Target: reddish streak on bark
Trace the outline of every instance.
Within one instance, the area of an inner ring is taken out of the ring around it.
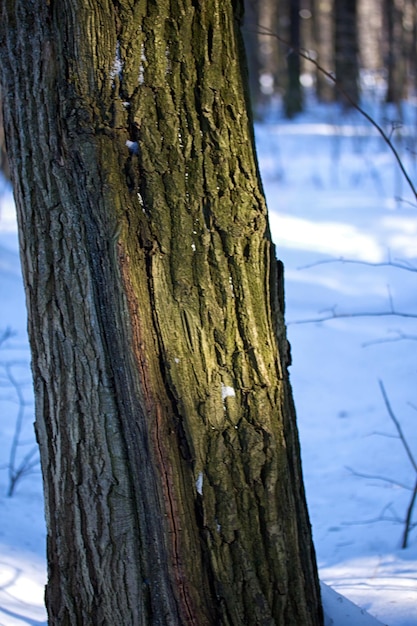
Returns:
[[[175,493],[171,463],[166,463],[167,457],[164,448],[164,436],[160,434],[163,427],[163,422],[162,409],[160,404],[156,404],[156,426],[154,434],[158,459],[163,472],[162,481],[165,502],[167,503],[167,513],[169,523],[172,529],[171,538],[171,547],[174,558],[174,570],[176,582],[180,591],[181,599],[184,608],[190,625],[198,626],[192,607],[192,602],[186,582],[180,554],[179,543],[181,530],[180,525],[180,518],[176,500],[173,496]]]
[[[129,309],[135,358],[140,374],[140,379],[142,383],[146,408],[146,414],[152,418],[153,424],[151,431],[154,447],[155,457],[159,467],[167,521],[170,527],[172,562],[176,585],[179,592],[179,599],[182,605],[182,611],[190,625],[198,626],[184,572],[180,554],[180,519],[177,501],[175,497],[175,486],[171,464],[164,445],[164,438],[166,434],[164,427],[164,412],[160,402],[156,400],[152,390],[152,376],[148,366],[147,351],[144,339],[138,302],[130,277],[131,269],[129,255],[124,249],[122,244],[118,242],[117,247],[119,266]]]

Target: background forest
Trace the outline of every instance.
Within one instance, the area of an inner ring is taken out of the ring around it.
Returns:
[[[305,480],[321,579],[390,626],[411,626],[417,622],[417,551],[414,504],[417,487],[416,372],[416,319],[417,223],[415,190],[407,183],[386,141],[352,104],[357,102],[378,124],[397,151],[413,185],[417,180],[416,152],[417,4],[414,0],[247,0],[244,32],[261,173],[269,207],[271,227],[278,255],[285,262],[288,334],[292,347],[293,364],[290,370],[298,416]],[[32,401],[23,291],[19,270],[14,209],[8,184],[1,179],[0,196],[0,393],[0,431],[3,443],[0,459],[0,625],[44,624],[43,589],[45,577],[44,534],[41,487],[32,426]],[[3,133],[0,123],[0,166],[4,180],[9,178]],[[335,625],[360,624],[359,617]],[[6,497],[12,485],[15,492],[12,498]]]
[[[413,0],[308,0],[246,0],[245,32],[251,89],[255,110],[260,119],[280,100],[283,104],[283,113],[289,119],[306,108],[305,88],[321,102],[346,101],[343,90],[356,102],[371,89],[383,92],[385,102],[399,105],[416,90],[416,66],[417,8]],[[318,68],[323,68],[335,78],[337,87]]]

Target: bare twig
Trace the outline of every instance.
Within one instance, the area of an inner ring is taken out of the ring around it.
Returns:
[[[383,382],[379,379],[379,384],[384,401],[386,407],[389,415],[395,426],[401,441],[409,459],[417,475],[417,463],[411,451],[407,441],[404,435],[400,424],[390,404]],[[408,544],[408,540],[410,531],[416,524],[412,524],[412,518],[413,510],[417,495],[417,476],[410,501],[407,509],[406,518],[404,522],[404,529],[402,541],[402,548],[406,548]]]
[[[407,513],[407,519],[405,521],[399,517],[394,510],[393,517],[385,516],[385,511],[392,509],[392,503],[390,503],[383,508],[380,515],[378,517],[366,520],[359,521],[353,522],[343,522],[343,525],[351,526],[356,525],[364,525],[371,524],[382,521],[387,521],[397,523],[405,524],[405,528],[402,541],[401,548],[406,548],[408,543],[408,539],[410,531],[417,526],[417,523],[411,523],[411,513],[409,519],[408,517],[408,513],[412,511],[412,507],[414,504],[414,500],[411,507]],[[416,492],[416,488],[414,491],[414,499]],[[417,489],[417,483],[416,486]]]
[[[413,509],[417,498],[417,463],[411,451],[400,424],[392,408],[382,381],[378,380],[386,408],[390,417],[394,424],[398,434],[394,436],[383,433],[376,433],[386,436],[394,437],[400,440],[413,467],[416,473],[415,482],[413,488],[407,485],[393,479],[378,475],[374,475],[355,471],[349,467],[345,467],[354,475],[363,478],[382,481],[405,489],[412,492],[410,500],[407,509],[405,519],[393,518],[384,517],[383,514],[388,508],[391,508],[391,503],[384,508],[381,515],[377,518],[360,522],[354,522],[357,524],[366,524],[383,520],[401,522],[404,526],[401,545],[402,548],[406,548],[411,530],[417,526],[417,524],[412,522]]]
[[[10,327],[7,327],[0,335],[0,347],[10,338],[16,334],[14,331],[12,331]]]
[[[387,396],[385,388],[383,382],[379,380],[379,384],[384,401],[386,407],[389,415],[395,426],[397,430],[400,439],[406,452],[409,459],[414,469],[417,474],[417,464],[407,442],[402,430],[401,426],[392,409],[391,405]]]
[[[326,259],[317,261],[297,268],[299,270],[309,269],[320,265],[336,263],[364,265],[374,267],[391,267],[406,270],[412,272],[417,272],[417,266],[412,265],[405,262],[390,261],[382,262],[371,262],[360,260],[350,259],[346,259],[343,257],[333,259]]]
[[[9,479],[9,487],[7,493],[7,497],[12,497],[18,482],[25,476],[29,474],[32,474],[34,469],[39,467],[39,458],[32,458],[37,454],[38,450],[38,446],[33,446],[29,452],[25,455],[21,461],[18,466],[13,468],[12,476]]]
[[[368,520],[357,521],[353,522],[343,522],[343,525],[348,526],[361,525],[365,525],[370,524],[381,521],[386,521],[398,523],[403,523],[403,520],[398,516],[396,512],[392,507],[392,503],[388,503],[388,504],[384,506],[379,516]],[[385,516],[385,512],[392,509],[393,513],[392,517]]]
[[[15,377],[13,371],[13,366],[22,364],[18,362],[9,362],[2,365],[5,371],[9,385],[11,385],[16,395],[18,407],[14,433],[10,450],[9,463],[4,467],[8,469],[9,479],[9,485],[7,494],[10,498],[14,493],[15,489],[19,481],[25,476],[32,472],[39,464],[39,458],[34,458],[39,448],[35,445],[18,461],[18,449],[22,444],[21,435],[27,403],[25,399],[21,383]]]
[[[367,312],[362,312],[340,313],[336,311],[336,306],[331,309],[325,309],[331,311],[330,314],[315,318],[311,318],[300,320],[288,321],[287,325],[314,323],[317,323],[331,320],[347,318],[379,317],[387,317],[391,316],[415,319],[417,318],[417,314],[398,311],[391,309],[385,311]]]
[[[402,548],[406,548],[408,544],[408,540],[410,531],[416,524],[412,524],[411,522],[413,510],[417,494],[417,477],[411,498],[408,506],[407,511],[404,529],[402,541]]]
[[[362,347],[366,347],[377,344],[397,342],[405,340],[417,341],[417,335],[410,335],[406,334],[399,330],[390,332],[396,332],[397,336],[393,337],[383,338],[372,340],[362,343]]]
[[[373,431],[373,432],[369,434],[374,435],[376,435],[386,437],[386,438],[399,439],[398,435],[389,433],[386,433],[378,431]]]
[[[417,208],[417,206],[414,202],[410,202],[409,200],[402,198],[398,196],[396,196],[393,198],[397,201],[395,202],[400,202],[406,204],[407,204],[414,208],[414,209]]]
[[[377,475],[374,475],[355,471],[355,470],[348,466],[345,467],[353,475],[358,477],[363,478],[374,480],[378,480],[400,487],[409,491],[413,491],[413,487],[411,487],[403,483],[397,481],[390,478]]]

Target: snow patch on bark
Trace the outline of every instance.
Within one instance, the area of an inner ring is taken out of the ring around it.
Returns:
[[[197,479],[195,484],[196,486],[197,493],[201,496],[203,495],[203,474],[204,473],[200,472]]]

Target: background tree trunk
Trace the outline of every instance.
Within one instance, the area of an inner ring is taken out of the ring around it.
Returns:
[[[404,3],[393,0],[384,0],[384,10],[386,37],[385,44],[385,50],[387,73],[387,85],[386,102],[399,105],[406,95],[407,85],[406,58],[404,52],[404,31],[403,26],[404,12]]]
[[[314,46],[314,57],[318,64],[328,71],[334,71],[334,30],[333,7],[331,0],[312,0],[312,11]],[[316,91],[319,101],[324,102],[330,102],[334,100],[334,85],[325,77],[323,73],[314,68],[316,84]]]
[[[288,5],[289,17],[288,31],[290,36],[287,39],[291,47],[287,54],[287,82],[284,97],[284,110],[287,118],[292,118],[303,110],[303,97],[300,79],[301,67],[300,57],[297,51],[301,48],[300,32],[301,28],[300,19],[300,11],[301,7],[300,0],[290,0]]]
[[[334,28],[335,72],[337,82],[350,97],[356,102],[359,100],[359,73],[358,50],[357,7],[357,0],[338,0],[334,2],[334,16],[335,24]],[[336,90],[336,97],[347,106],[351,106],[351,103],[342,95],[340,91]]]
[[[261,66],[260,59],[259,32],[258,34],[260,20],[259,17],[259,4],[258,0],[245,0],[244,30],[244,40],[249,76],[249,86],[251,98],[252,109],[256,117],[257,114],[260,101],[261,103],[260,78],[260,70]]]
[[[259,55],[259,69],[260,97],[257,112],[263,115],[273,112],[274,107],[277,106],[277,95],[281,93],[285,80],[286,65],[283,56],[280,44],[277,39],[264,32],[281,32],[279,21],[282,14],[280,0],[256,0],[258,19],[258,23],[260,30],[258,37]],[[252,0],[247,0],[246,4],[252,3]]]
[[[2,0],[0,58],[6,130],[17,205],[36,398],[36,429],[40,445],[46,504],[49,577],[46,596],[50,624],[235,624],[320,625],[322,621],[315,561],[301,475],[299,447],[287,369],[288,349],[283,318],[282,270],[275,260],[256,164],[241,64],[240,6],[237,2],[210,0],[104,2]]]

